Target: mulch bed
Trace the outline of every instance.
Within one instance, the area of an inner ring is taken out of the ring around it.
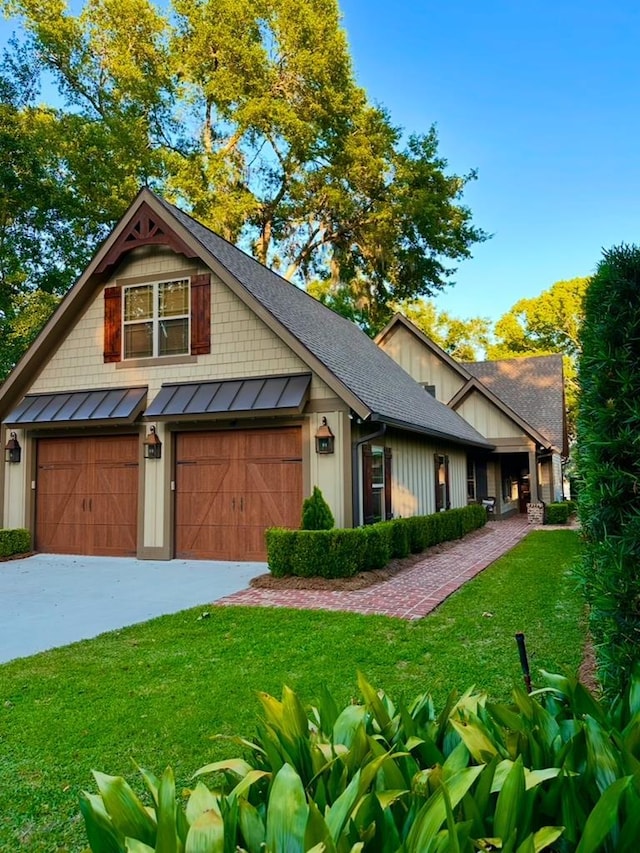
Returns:
[[[29,552],[25,553],[17,554],[9,556],[0,556],[0,562],[4,562],[8,561],[19,560],[35,555],[36,552]]]

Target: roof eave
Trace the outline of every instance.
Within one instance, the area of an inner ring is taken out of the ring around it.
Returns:
[[[479,448],[486,450],[494,450],[496,446],[488,441],[476,441],[472,439],[457,437],[445,432],[408,422],[379,413],[372,413],[368,420],[371,422],[383,423],[389,426],[394,427],[418,434],[427,436],[445,441],[449,443],[465,446]]]

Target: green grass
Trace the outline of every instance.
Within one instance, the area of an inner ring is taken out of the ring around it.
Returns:
[[[200,619],[202,609],[189,610],[57,650],[0,666],[0,850],[80,851],[86,844],[76,802],[81,788],[94,789],[91,768],[135,778],[132,759],[158,773],[171,763],[180,785],[186,785],[192,772],[210,760],[237,753],[236,747],[209,740],[214,733],[253,735],[258,707],[255,695],[260,689],[278,695],[286,682],[311,703],[318,685],[324,681],[340,703],[356,695],[356,670],[361,669],[373,684],[407,700],[428,689],[439,703],[452,688],[460,691],[475,683],[496,698],[507,698],[513,684],[522,682],[513,634],[525,631],[533,673],[539,668],[578,670],[584,642],[583,601],[569,570],[579,550],[579,536],[573,531],[539,531],[530,534],[525,541],[444,603],[434,614],[418,622],[346,614],[251,608],[210,608],[210,618]]]

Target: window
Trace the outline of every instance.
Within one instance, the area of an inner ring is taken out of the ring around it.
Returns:
[[[475,462],[471,459],[467,459],[467,500],[470,504],[476,500],[476,467]]]
[[[373,518],[374,522],[382,521],[385,517],[384,512],[384,487],[385,483],[384,472],[384,452],[383,448],[375,447],[372,450],[372,478],[371,482],[372,488],[372,502]]]
[[[430,394],[431,396],[435,398],[436,396],[436,387],[434,384],[424,383],[420,383],[426,392]]]
[[[211,352],[211,277],[209,273],[198,274],[196,270],[159,282],[141,283],[137,280],[125,281],[120,285],[106,287],[104,291],[104,363],[127,361],[134,363],[137,359],[174,356],[178,357],[203,355]]]
[[[434,453],[435,479],[435,507],[437,512],[449,509],[451,505],[450,500],[449,463],[449,458],[447,455]]]
[[[363,454],[363,518],[364,524],[369,524],[392,518],[392,479],[391,475],[392,455],[391,448],[373,447],[369,445],[365,445],[362,450]]]
[[[189,354],[190,337],[189,328],[189,279],[171,281],[125,287],[123,295],[123,358],[128,359]]]

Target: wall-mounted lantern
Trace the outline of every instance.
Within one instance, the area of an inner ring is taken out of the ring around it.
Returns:
[[[5,461],[9,463],[20,463],[21,459],[21,447],[18,441],[16,432],[11,432],[9,440],[5,447]]]
[[[144,457],[148,459],[160,459],[162,451],[162,443],[156,432],[155,426],[151,426],[149,433],[144,440]]]
[[[326,417],[323,417],[321,425],[318,429],[315,436],[316,444],[316,452],[319,454],[332,454],[334,451],[334,445],[335,439],[333,434],[327,423]]]

